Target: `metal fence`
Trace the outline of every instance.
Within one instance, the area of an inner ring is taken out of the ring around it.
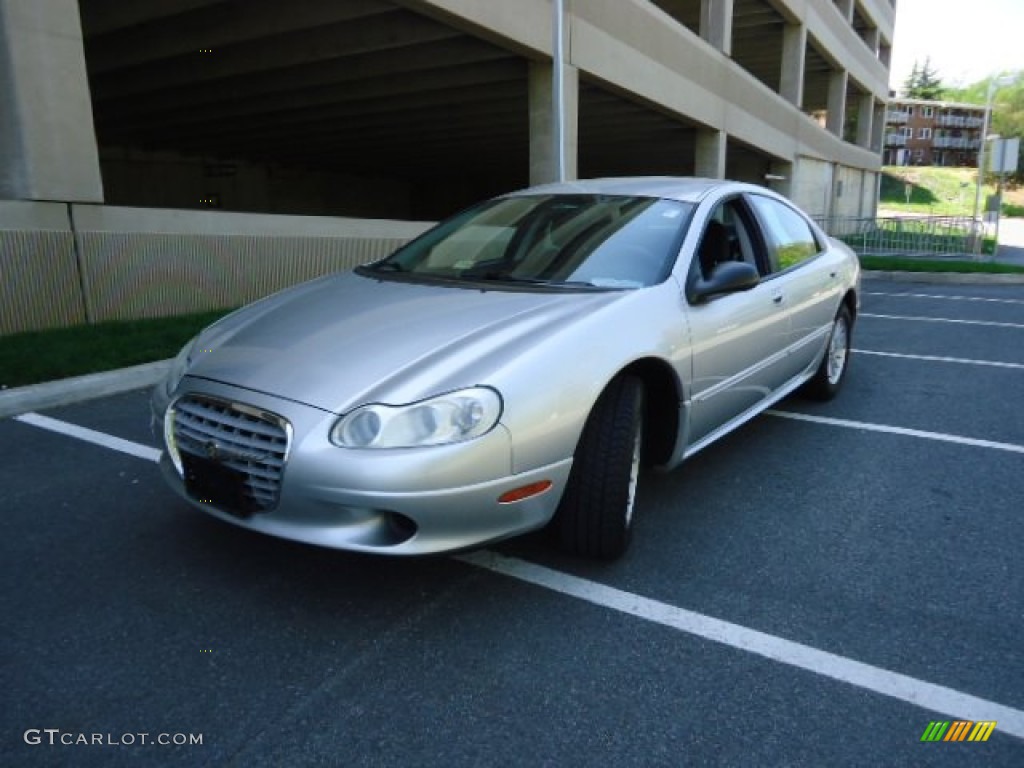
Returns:
[[[985,235],[984,225],[975,223],[971,217],[955,216],[893,216],[887,217],[862,219],[856,218],[836,218],[824,219],[817,221],[829,234],[847,243],[860,255],[889,255],[931,257],[969,256],[974,253],[976,240]]]

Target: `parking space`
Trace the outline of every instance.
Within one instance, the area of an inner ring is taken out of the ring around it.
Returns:
[[[147,452],[54,432],[66,423],[151,448],[146,393],[137,392],[46,412],[58,424],[0,420],[0,532],[3,542],[4,688],[2,765],[683,765],[1024,765],[1024,578],[1020,553],[1024,531],[1024,289],[1010,286],[922,286],[868,280],[854,345],[858,351],[843,394],[826,406],[792,398],[672,473],[644,475],[634,547],[616,564],[586,562],[559,555],[541,532],[466,556],[395,560],[328,551],[250,534],[194,513],[165,488]],[[920,743],[929,721],[998,720],[986,743]],[[103,736],[114,745],[25,743],[29,729]],[[202,734],[202,744],[141,744],[141,734]]]

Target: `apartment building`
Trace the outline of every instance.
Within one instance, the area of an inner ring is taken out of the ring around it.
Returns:
[[[982,139],[985,107],[973,104],[911,99],[891,99],[886,114],[884,164],[893,165],[976,166]]]

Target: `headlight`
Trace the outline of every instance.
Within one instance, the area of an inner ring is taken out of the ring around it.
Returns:
[[[404,406],[374,404],[359,407],[341,418],[331,430],[331,439],[336,445],[349,448],[401,448],[440,445],[468,440],[484,434],[494,427],[501,414],[501,400],[496,391],[481,386],[451,393]]]
[[[187,343],[173,360],[164,382],[165,393],[170,397],[187,371],[192,361],[192,356],[198,337],[197,335]]]

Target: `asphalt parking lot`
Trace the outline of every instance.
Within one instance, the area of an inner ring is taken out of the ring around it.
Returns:
[[[158,477],[145,392],[133,392],[0,422],[0,528],[3,551],[3,738],[0,765],[446,765],[1022,766],[1024,750],[1024,286],[926,285],[868,280],[854,340],[857,350],[844,393],[829,405],[790,399],[672,473],[645,475],[632,550],[616,564],[594,564],[561,556],[540,533],[462,557],[393,560],[329,551],[261,537],[204,517],[179,501]],[[931,721],[997,722],[986,742],[921,742]]]

